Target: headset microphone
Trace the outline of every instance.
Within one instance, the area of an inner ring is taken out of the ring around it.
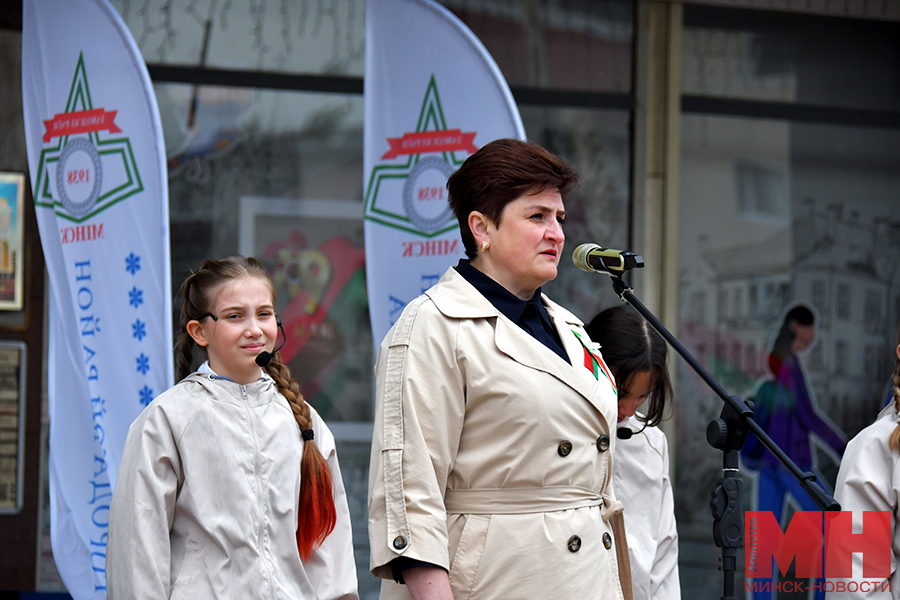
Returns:
[[[255,360],[256,364],[261,367],[265,367],[271,360],[274,354],[278,352],[286,343],[286,335],[279,316],[275,315],[277,326],[281,331],[283,339],[282,343],[271,353],[264,351],[257,356]]]

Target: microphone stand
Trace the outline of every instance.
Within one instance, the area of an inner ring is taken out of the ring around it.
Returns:
[[[615,292],[622,300],[627,302],[649,323],[704,382],[724,403],[720,417],[710,422],[707,429],[707,442],[723,452],[723,476],[712,495],[710,503],[714,521],[713,530],[714,541],[721,550],[721,568],[723,572],[723,600],[736,600],[735,589],[735,578],[738,550],[744,546],[743,481],[739,475],[739,452],[742,447],[748,431],[753,433],[759,440],[795,478],[822,511],[839,511],[841,506],[816,482],[816,475],[811,472],[803,472],[767,434],[753,418],[753,411],[739,396],[727,394],[721,386],[635,296],[631,287],[622,280],[621,274],[606,269],[612,281]]]

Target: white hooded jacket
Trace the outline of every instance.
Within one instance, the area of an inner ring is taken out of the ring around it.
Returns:
[[[111,508],[106,568],[109,600],[170,599],[315,599],[356,600],[358,593],[348,508],[332,434],[315,410],[311,410],[316,443],[328,462],[333,478],[337,526],[305,564],[300,559],[296,538],[303,441],[288,403],[268,376],[244,386],[211,373],[194,373],[154,400],[133,423],[129,431]]]
[[[632,573],[635,600],[680,600],[681,596],[678,563],[678,537],[675,518],[673,493],[669,475],[669,463],[668,446],[665,433],[657,427],[644,427],[644,423],[632,416],[620,423],[618,427],[627,427],[636,433],[629,439],[618,441],[613,471],[613,479],[617,497],[623,505]]]
[[[897,525],[900,512],[900,454],[889,447],[889,438],[900,421],[895,402],[891,401],[879,414],[875,422],[865,428],[849,442],[843,456],[835,487],[835,499],[840,503],[842,511],[853,511],[854,531],[862,530],[863,513],[867,511],[890,511],[891,541],[890,576],[891,592],[882,588],[882,581],[860,576],[863,572],[862,561],[865,554],[853,553],[852,559],[854,579],[842,579],[828,578],[826,600],[860,600],[865,599],[900,600],[900,573],[897,566],[897,560],[900,555],[900,530]]]

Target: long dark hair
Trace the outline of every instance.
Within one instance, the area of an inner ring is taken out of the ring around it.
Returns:
[[[775,340],[770,354],[768,358],[769,367],[773,374],[778,375],[784,360],[794,352],[792,348],[796,335],[792,328],[794,324],[805,326],[812,326],[815,322],[815,318],[811,309],[805,305],[799,304],[791,308],[786,314]]]
[[[270,287],[274,300],[274,288],[265,267],[257,260],[251,257],[236,256],[219,260],[206,259],[196,271],[186,278],[180,289],[180,294],[183,299],[180,336],[176,361],[178,381],[192,372],[193,353],[196,345],[187,330],[187,323],[192,320],[199,320],[212,309],[213,299],[209,297],[210,291],[220,284],[246,277],[253,277],[264,281]],[[304,448],[301,463],[301,482],[298,513],[299,517],[297,536],[299,553],[304,562],[331,532],[336,525],[336,512],[333,496],[331,472],[327,463],[314,441],[303,434]],[[282,362],[280,353],[276,352],[265,369],[275,382],[279,391],[287,400],[301,433],[313,429],[311,410],[300,391],[299,384],[293,379],[287,366]]]
[[[625,392],[636,374],[648,371],[652,373],[653,384],[649,397],[649,405],[645,410],[646,416],[640,419],[650,426],[658,425],[663,419],[666,411],[674,400],[667,365],[667,344],[632,307],[626,305],[620,305],[603,310],[597,314],[585,328],[592,341],[601,345],[600,353],[613,372],[620,394]]]

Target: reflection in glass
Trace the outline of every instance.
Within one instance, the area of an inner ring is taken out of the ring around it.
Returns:
[[[798,303],[809,305],[815,317],[815,339],[797,351],[798,368],[791,377],[801,380],[823,429],[850,437],[873,420],[883,405],[891,354],[866,348],[890,348],[900,324],[890,309],[900,297],[900,161],[895,150],[900,141],[899,131],[803,124],[747,119],[683,115],[679,231],[680,299],[679,338],[730,393],[760,399],[765,384],[776,376],[768,356],[787,310]],[[708,495],[721,470],[721,457],[705,444],[705,425],[719,414],[722,405],[693,374],[679,364],[676,506],[684,545],[709,537]],[[819,431],[809,439],[812,469],[826,487],[833,485],[842,445]],[[745,489],[746,509],[754,506],[754,488],[763,483],[751,476]],[[700,293],[719,298],[715,304],[706,303],[702,316],[692,302]],[[804,500],[788,493],[784,506],[801,511]],[[868,359],[877,362],[878,368],[865,366]]]
[[[554,109],[523,106],[520,111],[528,138],[565,157],[581,176],[580,187],[571,193],[566,207],[567,213],[564,229],[566,240],[556,279],[544,286],[548,295],[587,322],[603,308],[621,302],[614,294],[611,283],[606,276],[581,271],[572,263],[572,253],[577,245],[589,242],[612,248],[629,249],[630,215],[630,113],[622,111],[606,111],[575,109]]]
[[[630,92],[632,88],[632,52],[634,21],[634,3],[630,0],[585,0],[571,1],[553,0],[540,2],[513,0],[474,1],[468,0],[441,0],[442,4],[460,17],[486,47],[510,85],[585,91]]]
[[[289,340],[281,354],[301,384],[301,391],[329,421],[371,421],[371,366],[374,362],[365,295],[361,201],[362,127],[362,97],[200,87],[194,125],[188,128],[186,120],[193,92],[190,86],[156,85],[166,139],[169,177],[173,275],[175,290],[190,269],[206,257],[241,253],[257,255],[270,270]]]
[[[364,0],[333,0],[326,2],[311,2],[304,0],[281,0],[277,2],[240,2],[209,0],[110,0],[122,17],[147,62],[187,66],[201,66],[223,69],[254,70],[325,75],[362,76],[364,67]]]
[[[687,94],[750,100],[759,100],[887,111],[900,109],[900,67],[900,23],[748,10],[738,10],[686,4],[684,11],[683,66],[682,91]]]

